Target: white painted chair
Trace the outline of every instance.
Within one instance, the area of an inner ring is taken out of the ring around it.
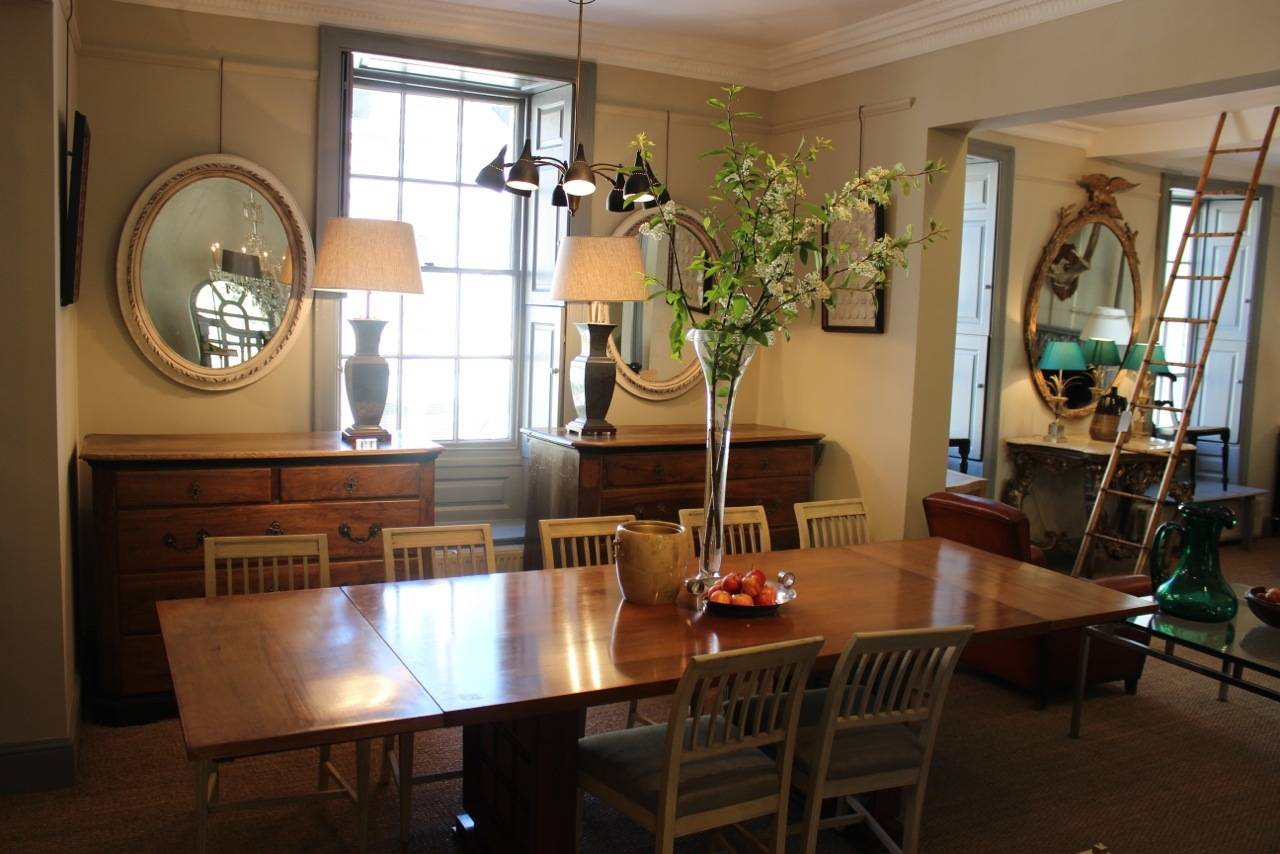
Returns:
[[[539,527],[543,569],[574,568],[612,564],[614,560],[613,541],[618,524],[635,521],[636,517],[632,514],[564,519],[544,519],[539,521]]]
[[[914,854],[918,849],[924,793],[938,725],[949,682],[963,647],[973,632],[973,626],[854,634],[838,661],[828,689],[806,692],[806,697],[826,694],[817,721],[801,727],[793,772],[794,786],[806,796],[801,830],[804,852],[815,852],[819,829],[864,822],[891,852]],[[891,788],[903,788],[903,840],[901,848],[852,795]],[[820,820],[821,803],[828,798],[840,798],[841,808],[850,807],[854,812]]]
[[[330,570],[326,534],[232,537],[208,537],[203,542],[205,565],[205,591],[207,597],[313,589],[330,586]],[[197,853],[204,854],[207,842],[208,815],[213,812],[236,810],[249,806],[274,806],[286,802],[306,802],[320,799],[349,798],[356,802],[359,813],[360,851],[367,846],[370,740],[356,741],[357,779],[354,787],[330,761],[330,745],[320,746],[316,790],[305,794],[264,799],[222,802],[220,798],[220,767],[227,762],[204,760],[195,762]]]
[[[294,535],[223,537],[208,537],[203,541],[205,565],[205,597],[225,595],[330,587],[330,569],[326,534],[301,534]]]
[[[870,518],[862,499],[837,499],[820,501],[798,502],[793,506],[798,525],[800,548],[815,548],[862,544],[869,542]]]
[[[764,507],[760,505],[728,507],[724,509],[724,539],[725,553],[730,555],[767,552],[771,551],[770,531]],[[705,514],[702,508],[680,509],[678,515],[680,524],[686,528],[693,543],[693,554],[700,557],[702,532],[705,525]]]
[[[389,528],[382,531],[385,574],[385,581],[456,577],[496,572],[495,555],[491,526],[487,523],[440,526]]]
[[[675,838],[764,816],[774,817],[771,852],[785,852],[790,776],[803,688],[823,639],[810,638],[692,657],[673,696],[671,723],[588,736],[579,740],[579,789],[601,798],[654,834],[656,853],[671,854]],[[772,756],[760,749],[773,746]]]
[[[382,529],[385,579],[389,582],[490,574],[497,570],[491,526],[487,523],[439,526],[394,528]],[[382,746],[382,767],[380,784],[385,785],[394,779],[399,795],[400,840],[402,847],[407,845],[411,816],[412,785],[461,778],[461,769],[422,775],[413,775],[414,733],[406,733],[398,736],[384,738]]]

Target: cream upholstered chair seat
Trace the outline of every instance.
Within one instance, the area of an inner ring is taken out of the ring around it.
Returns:
[[[846,730],[833,738],[827,776],[835,778],[846,778],[900,771],[916,772],[923,760],[923,752],[918,734],[901,724],[859,730]],[[817,741],[820,736],[816,726],[809,726],[801,729],[797,736],[797,748],[794,773],[798,779],[809,775],[819,748]],[[815,711],[820,715],[820,707]]]

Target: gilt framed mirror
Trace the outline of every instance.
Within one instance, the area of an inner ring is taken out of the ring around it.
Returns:
[[[661,297],[644,301],[609,304],[610,322],[618,325],[608,343],[608,352],[617,365],[618,384],[625,390],[642,399],[657,400],[673,398],[686,392],[701,380],[700,367],[690,345],[679,360],[672,356],[670,344],[671,308]],[[703,310],[707,285],[700,275],[689,270],[690,263],[704,251],[711,257],[719,257],[719,247],[703,227],[700,215],[688,208],[677,208],[675,238],[658,238],[640,234],[640,227],[652,218],[653,211],[639,210],[623,221],[614,232],[614,236],[631,237],[640,241],[645,272],[665,287],[683,289],[688,304],[695,317]]]
[[[312,239],[298,205],[279,180],[257,164],[231,155],[205,155],[184,160],[161,173],[141,193],[126,219],[117,254],[117,292],[123,318],[139,350],[164,376],[191,388],[218,391],[240,388],[265,376],[296,341],[308,314],[313,257]]]
[[[1069,205],[1059,210],[1059,223],[1041,254],[1028,289],[1024,321],[1025,348],[1033,381],[1043,401],[1052,408],[1055,400],[1045,375],[1038,367],[1043,350],[1050,341],[1079,341],[1087,323],[1104,309],[1116,317],[1121,310],[1128,319],[1127,340],[1115,340],[1122,355],[1134,341],[1139,328],[1141,301],[1139,265],[1134,243],[1136,234],[1123,219],[1114,195],[1136,186],[1124,179],[1095,174],[1083,176],[1077,183],[1088,193],[1084,205]],[[1071,381],[1073,372],[1066,372],[1067,382],[1062,417],[1085,417],[1093,412],[1097,402],[1086,372],[1078,372],[1079,380]]]

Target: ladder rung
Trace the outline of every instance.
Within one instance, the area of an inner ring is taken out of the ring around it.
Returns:
[[[1205,196],[1244,196],[1252,193],[1251,188],[1246,187],[1244,188],[1211,189],[1204,190],[1199,194]]]
[[[1134,401],[1129,404],[1134,408],[1140,408],[1152,411],[1177,412],[1184,412],[1183,408]]]
[[[1242,232],[1234,231],[1216,231],[1212,232],[1188,232],[1186,236],[1196,238],[1232,237],[1239,235]]]
[[[1198,363],[1153,360],[1149,363],[1151,366],[1162,367],[1172,367],[1193,368],[1198,366]]]
[[[1214,155],[1259,152],[1263,150],[1261,146],[1253,146],[1249,147],[1237,147],[1213,149]]]
[[[1149,548],[1146,544],[1128,540],[1123,538],[1096,532],[1086,532],[1085,537],[1092,537],[1106,541],[1146,550]]]
[[[1162,316],[1158,319],[1164,323],[1178,323],[1204,325],[1216,322],[1210,318],[1198,318],[1180,317]]]
[[[1156,499],[1146,495],[1108,488],[1103,490],[1108,494],[1123,498],[1141,501],[1153,504],[1157,503]]]
[[[1222,280],[1226,278],[1224,275],[1208,275],[1198,274],[1196,275],[1175,275],[1171,277],[1176,280],[1197,280],[1201,281],[1214,280]]]

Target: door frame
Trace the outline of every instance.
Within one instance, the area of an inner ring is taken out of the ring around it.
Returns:
[[[995,231],[992,264],[991,321],[984,396],[984,425],[982,443],[983,475],[987,482],[987,497],[995,496],[995,465],[1000,449],[1000,425],[1001,385],[999,381],[1003,374],[1005,343],[1006,311],[1009,288],[1009,250],[1011,235],[1011,213],[1013,209],[1013,192],[1015,151],[1013,147],[970,137],[967,142],[967,154],[994,161],[998,164]]]
[[[1268,235],[1273,191],[1270,186],[1259,184],[1255,198],[1259,226],[1257,238],[1249,324],[1243,375],[1245,389],[1241,395],[1239,436],[1234,436],[1237,482],[1243,483],[1248,473],[1255,384],[1257,377],[1257,350],[1261,327],[1265,279]],[[1154,266],[1156,274],[1153,284],[1152,315],[1144,320],[1141,341],[1148,335],[1167,283],[1165,272],[1167,261],[1168,198],[1171,190],[1178,189],[1194,191],[1198,183],[1198,176],[1166,172],[1161,174]],[[1205,189],[1226,189],[1240,187],[1242,182],[1217,179],[1210,179]]]

